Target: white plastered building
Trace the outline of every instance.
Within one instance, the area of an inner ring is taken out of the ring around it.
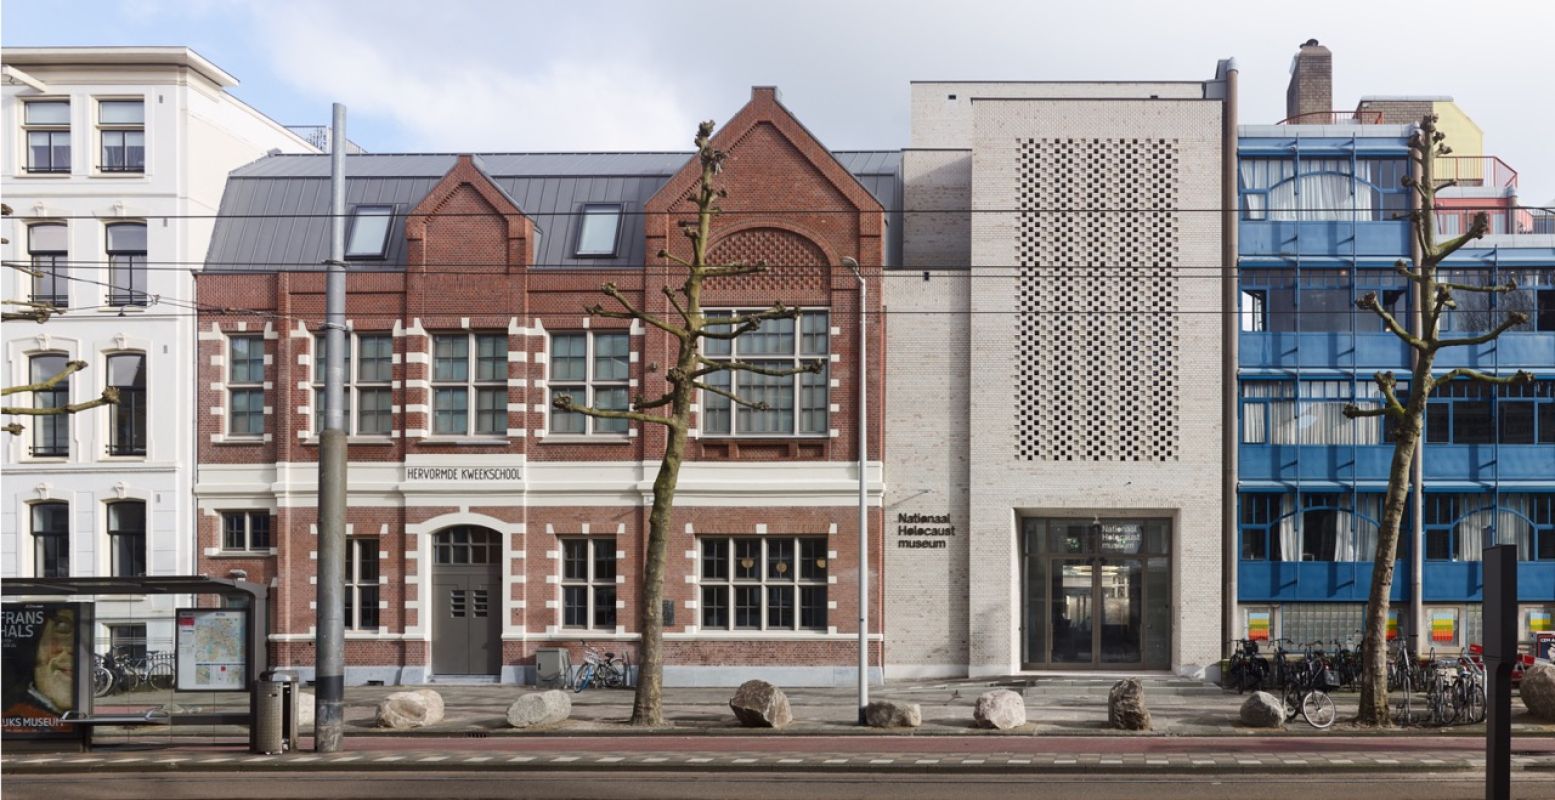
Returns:
[[[116,385],[122,404],[51,418],[12,415],[4,421],[27,426],[20,435],[0,434],[5,477],[0,522],[0,578],[192,575],[195,567],[192,491],[195,458],[193,270],[203,262],[228,172],[269,152],[318,152],[310,143],[230,94],[238,79],[187,47],[45,47],[4,49],[0,161],[4,198],[13,213],[4,221],[4,260],[40,271],[40,278],[14,268],[3,271],[3,298],[59,306],[46,323],[14,322],[4,325],[5,386],[25,385],[75,359],[87,363],[57,394],[7,397],[6,406],[87,401]],[[102,600],[96,608],[98,648],[114,642],[163,650],[172,648],[171,610],[189,598],[151,595]]]

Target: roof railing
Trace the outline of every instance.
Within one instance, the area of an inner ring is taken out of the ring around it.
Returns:
[[[1275,124],[1282,125],[1293,124],[1312,125],[1334,125],[1379,124],[1383,123],[1383,113],[1379,111],[1344,110],[1322,111],[1309,112],[1284,119]]]

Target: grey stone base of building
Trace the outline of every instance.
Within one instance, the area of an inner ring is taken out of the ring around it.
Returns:
[[[823,666],[670,666],[665,666],[664,685],[671,687],[736,687],[748,680],[761,679],[783,687],[847,687],[857,685],[857,670],[851,667]],[[345,671],[346,686],[383,685],[420,685],[436,683],[441,676],[430,676],[425,667],[419,666],[348,666]],[[531,665],[505,665],[493,682],[508,685],[535,685],[537,681],[536,668]],[[315,671],[312,666],[287,668],[304,683],[314,681]],[[884,679],[879,667],[870,669],[871,685],[881,685]],[[632,677],[635,681],[637,668],[633,666]]]

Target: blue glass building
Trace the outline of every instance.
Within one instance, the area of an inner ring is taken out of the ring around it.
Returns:
[[[1301,641],[1359,639],[1393,446],[1385,418],[1347,419],[1344,405],[1378,403],[1373,373],[1391,369],[1407,392],[1410,349],[1354,301],[1372,292],[1400,321],[1411,316],[1411,288],[1393,264],[1411,257],[1410,191],[1399,183],[1408,170],[1409,125],[1359,124],[1241,126],[1239,140],[1239,424],[1237,598],[1241,625]],[[1518,290],[1505,294],[1457,293],[1458,308],[1443,319],[1444,335],[1470,335],[1492,329],[1512,309],[1527,313],[1529,322],[1484,345],[1443,350],[1434,365],[1439,372],[1466,366],[1501,375],[1524,369],[1537,377],[1531,385],[1494,387],[1462,380],[1437,388],[1430,401],[1423,455],[1423,513],[1405,518],[1392,597],[1401,635],[1420,635],[1421,650],[1452,651],[1480,641],[1483,580],[1480,549],[1492,543],[1518,546],[1519,627],[1525,640],[1548,627],[1555,608],[1555,237],[1531,227],[1500,223],[1492,234],[1457,252],[1448,263],[1452,281],[1470,284],[1517,282]],[[1464,214],[1444,213],[1438,228],[1450,235]]]

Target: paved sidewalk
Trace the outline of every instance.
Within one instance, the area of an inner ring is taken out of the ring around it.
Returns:
[[[1245,728],[1236,720],[1244,696],[1189,679],[1155,676],[1146,679],[1146,699],[1155,729],[1141,734],[1107,728],[1107,694],[1115,677],[1021,676],[1012,679],[894,682],[872,689],[870,697],[920,703],[924,725],[919,729],[890,732],[857,726],[856,695],[852,688],[786,688],[795,720],[786,730],[761,732],[771,736],[810,735],[985,736],[1179,736],[1290,737],[1379,736],[1398,737],[1483,734],[1483,725],[1372,731],[1344,723],[1356,713],[1356,693],[1334,693],[1341,722],[1326,731],[1315,730],[1299,719],[1282,731]],[[667,728],[647,729],[629,727],[632,690],[592,689],[570,695],[573,705],[572,719],[551,728],[519,730],[506,726],[505,709],[515,698],[537,689],[512,685],[435,683],[423,686],[348,687],[346,717],[348,735],[398,737],[476,735],[509,737],[579,735],[752,734],[737,724],[728,707],[733,688],[666,688],[664,695]],[[434,688],[444,697],[446,717],[441,723],[412,731],[388,731],[374,727],[375,706],[387,694],[413,688]],[[1023,693],[1030,723],[1009,732],[973,728],[972,711],[978,695],[993,688],[1008,688]],[[186,711],[247,705],[247,694],[136,694],[99,700],[99,712],[108,708],[128,710],[175,702]],[[98,741],[132,741],[149,737],[238,735],[242,728],[182,727],[104,730]],[[1555,736],[1555,726],[1531,718],[1514,696],[1514,734]]]

